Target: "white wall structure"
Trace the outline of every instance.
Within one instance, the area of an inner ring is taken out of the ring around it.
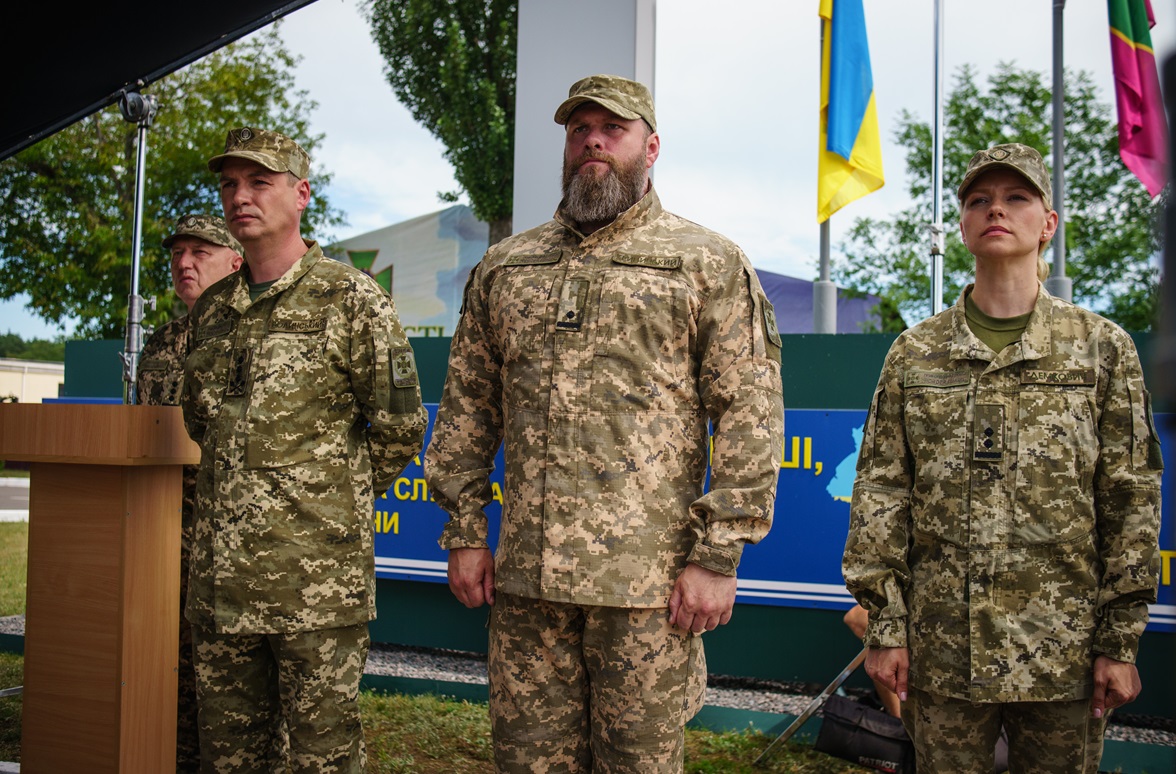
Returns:
[[[408,336],[452,336],[456,328],[465,283],[470,271],[481,258],[488,246],[488,225],[476,218],[468,206],[461,204],[346,239],[324,248],[332,258],[361,267],[389,290],[395,302],[400,320]]]
[[[560,200],[560,180],[564,135],[561,127],[554,123],[554,113],[574,82],[591,74],[612,74],[636,80],[648,86],[655,96],[655,0],[598,0],[588,3],[565,0],[520,0],[518,15],[515,152],[513,208],[513,232],[518,233],[550,220]]]
[[[58,362],[40,361],[0,358],[0,399],[9,399],[14,396],[19,403],[39,403],[48,398],[58,398],[59,389],[64,382],[64,363]]]

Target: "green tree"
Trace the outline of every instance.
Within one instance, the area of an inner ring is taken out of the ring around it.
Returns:
[[[490,225],[489,240],[492,245],[512,231],[517,14],[517,0],[365,0],[363,8],[372,26],[372,35],[385,61],[385,74],[398,99],[408,108],[414,118],[443,143],[447,160],[452,164],[456,180],[468,194],[475,215]],[[458,191],[438,194],[443,201],[455,201]]]
[[[1130,331],[1150,330],[1158,308],[1160,223],[1167,192],[1153,200],[1119,158],[1117,130],[1110,106],[1100,101],[1088,72],[1065,73],[1065,204],[1066,274],[1072,279],[1074,302],[1103,313]],[[1019,142],[1039,149],[1052,169],[1052,96],[1042,74],[1004,63],[990,76],[986,92],[978,86],[974,68],[960,67],[944,109],[942,214],[946,233],[943,306],[951,306],[974,273],[974,260],[958,237],[959,208],[953,182],[961,180],[970,157],[978,149],[1006,142]],[[833,275],[840,284],[880,296],[911,324],[930,314],[930,226],[932,219],[932,138],[930,126],[904,110],[894,136],[905,149],[911,206],[887,220],[860,218],[854,222],[843,245],[844,257],[834,262]],[[888,330],[901,330],[903,324],[892,317]],[[1050,263],[1054,251],[1050,247],[1043,257]]]
[[[27,360],[58,362],[64,361],[65,340],[50,341],[43,339],[32,339],[26,342],[20,335],[10,331],[0,335],[0,357]]]
[[[116,105],[86,117],[0,164],[0,299],[27,292],[33,313],[53,323],[76,317],[78,338],[121,338],[125,331],[130,279],[138,125],[125,121]],[[293,86],[292,69],[297,60],[287,51],[275,25],[213,53],[142,90],[158,99],[158,112],[147,133],[146,173],[139,280],[140,295],[160,301],[155,311],[147,310],[144,323],[156,326],[185,311],[171,290],[169,260],[160,244],[181,214],[222,212],[215,177],[207,168],[207,159],[222,149],[229,128],[246,125],[277,129],[297,139],[311,154],[323,138],[310,134],[307,114],[317,106]],[[313,198],[302,222],[309,233],[342,220],[321,194],[331,177],[319,168],[312,171]]]

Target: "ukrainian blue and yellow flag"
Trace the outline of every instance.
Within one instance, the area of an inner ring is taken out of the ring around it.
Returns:
[[[820,139],[818,178],[818,222],[823,222],[843,206],[876,190],[884,184],[880,136],[878,126],[863,4],[863,0],[819,0],[823,34],[821,80]]]

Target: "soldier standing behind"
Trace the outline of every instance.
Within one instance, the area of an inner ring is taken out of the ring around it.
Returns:
[[[783,414],[779,340],[772,309],[746,256],[730,239],[664,211],[647,175],[661,148],[651,95],[645,85],[601,74],[574,83],[554,119],[566,128],[562,200],[554,220],[493,246],[471,274],[451,352],[445,389],[425,463],[430,492],[450,516],[439,544],[449,550],[449,585],[459,600],[470,607],[491,603],[489,642],[490,711],[497,769],[506,772],[674,772],[683,770],[683,726],[702,706],[706,673],[700,634],[730,620],[742,548],[768,534],[782,448]],[[496,557],[487,546],[488,478],[499,443],[505,443],[504,507]],[[714,430],[709,492],[705,489],[710,424]]]
[[[1057,226],[1048,173],[1039,152],[1018,143],[976,152],[959,187],[962,240],[976,259],[976,277],[954,307],[900,334],[888,353],[867,419],[857,469],[843,569],[848,588],[868,612],[866,672],[898,693],[920,771],[988,773],[1002,723],[1008,733],[1008,761],[1012,772],[1097,772],[1108,711],[1135,699],[1141,688],[1134,660],[1158,586],[1161,456],[1138,356],[1130,336],[1101,316],[1051,297],[1041,285],[1046,266],[1040,257]]]
[[[182,402],[187,430],[201,446],[187,616],[192,625],[200,706],[201,755],[205,772],[277,771],[288,764],[291,772],[363,772],[366,756],[356,699],[369,645],[368,623],[375,615],[373,504],[420,449],[426,424],[412,352],[387,293],[362,272],[325,257],[317,244],[300,236],[301,216],[311,197],[308,154],[289,138],[271,131],[240,127],[229,132],[224,153],[209,160],[210,169],[219,174],[222,205],[229,229],[245,249],[245,268],[208,289],[195,306]],[[284,720],[289,734],[288,762],[280,748]]]
[[[240,268],[242,262],[241,247],[228,231],[222,218],[203,215],[187,215],[179,218],[172,233],[161,244],[169,251],[173,290],[190,311],[205,288]],[[176,774],[195,774],[200,768],[195,677],[192,658],[191,627],[183,616],[186,598],[197,465],[185,465],[183,469],[183,486],[180,567],[180,606],[178,670],[177,745]],[[179,405],[191,320],[189,314],[160,326],[145,342],[137,372],[137,392],[139,403],[146,405]]]

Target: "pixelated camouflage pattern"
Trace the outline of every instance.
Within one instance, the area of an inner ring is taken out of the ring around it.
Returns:
[[[567,123],[575,109],[587,102],[592,102],[627,120],[644,119],[652,131],[656,131],[657,126],[653,98],[648,88],[639,82],[613,75],[593,75],[575,82],[569,89],[569,97],[560,104],[554,116],[555,123],[562,125]]]
[[[1099,768],[1108,713],[1098,719],[1091,717],[1091,705],[1088,699],[1065,701],[994,704],[969,702],[930,694],[914,688],[903,706],[903,722],[916,748],[916,771],[988,774],[992,772],[1030,772],[1034,774],[1097,774]],[[994,750],[1003,725],[1007,735],[1007,768],[994,768]]]
[[[176,239],[182,236],[190,236],[199,238],[212,244],[231,249],[239,255],[243,255],[243,248],[228,230],[223,218],[205,215],[185,215],[178,218],[172,233],[162,241],[162,246],[166,249],[170,248]]]
[[[253,161],[274,172],[289,172],[299,179],[307,178],[309,174],[310,159],[306,151],[293,140],[277,132],[249,127],[231,129],[227,134],[224,153],[213,157],[207,162],[210,171],[219,172],[226,158],[240,158]]]
[[[180,605],[178,666],[177,749],[176,774],[194,774],[199,771],[199,752],[195,676],[192,655],[191,626],[183,616],[186,603],[197,465],[184,465],[182,475],[181,540],[180,563]],[[185,316],[167,323],[152,333],[143,346],[136,374],[137,401],[143,405],[179,405],[182,382],[190,329],[189,318]]]
[[[666,605],[674,581],[687,561],[734,576],[745,543],[761,540],[771,525],[782,444],[783,412],[778,336],[767,324],[770,308],[753,269],[737,246],[718,234],[664,211],[653,191],[608,226],[585,237],[559,219],[494,245],[470,276],[462,316],[452,342],[446,385],[424,465],[432,496],[451,516],[439,543],[444,549],[487,546],[488,477],[497,448],[505,440],[504,504],[496,558],[496,584],[499,592],[576,604],[657,607]],[[708,450],[708,420],[714,428],[710,491],[704,492]]]
[[[997,168],[1006,168],[1018,173],[1024,177],[1036,188],[1043,198],[1046,210],[1052,210],[1052,188],[1050,174],[1040,153],[1031,147],[1018,143],[1008,143],[977,151],[971,158],[963,179],[957,189],[957,198],[962,202],[967,190],[978,176]]]
[[[981,702],[1072,700],[1091,696],[1091,664],[1096,653],[1132,663],[1158,586],[1161,456],[1139,360],[1130,336],[1105,318],[1050,296],[1042,287],[1023,338],[996,355],[967,328],[963,294],[955,306],[901,334],[888,353],[866,422],[851,505],[851,523],[842,566],[848,588],[870,613],[865,644],[875,647],[910,647],[912,685],[934,693]]]
[[[203,451],[197,483],[188,619],[222,633],[295,632],[367,622],[374,614],[374,567],[372,518],[375,492],[383,493],[420,448],[427,419],[416,382],[394,385],[392,360],[410,348],[389,295],[370,278],[351,267],[325,258],[313,241],[306,254],[254,302],[250,302],[247,267],[206,289],[195,305],[182,401],[186,426]]]
[[[237,774],[244,772],[295,774],[364,774],[366,763],[366,752],[358,702],[359,688],[370,644],[367,623],[334,629],[278,635],[220,635],[201,627],[193,626],[200,693],[202,758],[204,774]]]
[[[684,724],[701,709],[705,697],[706,667],[701,636],[672,627],[664,610],[568,605],[499,594],[491,613],[488,660],[489,704],[497,772],[522,774],[583,773],[679,774],[683,769]]]

